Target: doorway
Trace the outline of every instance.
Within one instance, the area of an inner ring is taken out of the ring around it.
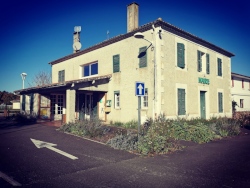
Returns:
[[[207,92],[203,91],[200,91],[200,113],[201,119],[206,119],[206,101],[205,97],[206,97],[205,93]]]

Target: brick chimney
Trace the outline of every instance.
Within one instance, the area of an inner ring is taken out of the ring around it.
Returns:
[[[130,32],[138,28],[139,24],[138,21],[139,23],[139,4],[138,4],[134,2],[130,4],[127,7],[127,32]]]

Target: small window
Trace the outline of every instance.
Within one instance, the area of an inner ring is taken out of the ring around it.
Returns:
[[[142,108],[148,108],[148,90],[149,89],[145,88],[145,94],[142,98]]]
[[[65,80],[65,70],[62,70],[58,72],[58,81],[59,83],[63,83]]]
[[[223,111],[223,95],[220,91],[218,94],[218,109],[219,113],[222,113]]]
[[[206,73],[209,74],[210,74],[210,58],[209,54],[206,54]]]
[[[185,68],[185,45],[182,43],[177,43],[177,66],[181,68]]]
[[[232,83],[232,87],[234,87],[234,77],[231,77]]]
[[[185,89],[178,89],[178,115],[184,115],[186,114],[185,103]]]
[[[240,99],[240,108],[244,108],[244,99]]]
[[[113,58],[113,73],[121,71],[120,70],[120,55],[114,55]]]
[[[147,67],[147,47],[146,46],[139,49],[139,57],[138,55],[139,61],[139,68]]]
[[[94,75],[98,74],[98,64],[96,61],[95,63],[89,64],[82,66],[82,77],[85,77]]]
[[[217,60],[218,76],[222,76],[222,61],[219,57]]]
[[[119,109],[120,107],[120,91],[115,91],[114,94],[114,104],[115,102],[114,107],[115,109]]]
[[[242,87],[244,90],[244,80],[242,80]]]

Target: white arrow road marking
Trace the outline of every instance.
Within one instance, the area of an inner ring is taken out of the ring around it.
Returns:
[[[21,186],[21,184],[14,180],[13,179],[2,172],[0,170],[0,177],[2,178],[13,186]]]
[[[143,94],[142,93],[142,90],[143,88],[141,84],[139,84],[137,88],[139,89],[139,95]]]
[[[38,140],[37,140],[30,138],[33,143],[34,143],[37,148],[41,148],[46,147],[46,148],[58,153],[73,160],[78,159],[78,158],[72,155],[60,150],[53,147],[53,146],[57,146],[57,144],[55,144],[51,143]]]

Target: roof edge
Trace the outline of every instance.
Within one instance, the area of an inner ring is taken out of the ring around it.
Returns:
[[[207,41],[196,36],[177,27],[169,23],[165,22],[160,19],[158,19],[154,21],[141,26],[139,28],[132,31],[131,32],[116,36],[97,44],[77,52],[58,59],[47,63],[53,65],[61,62],[81,55],[95,50],[109,45],[115,43],[132,36],[137,32],[144,32],[149,30],[153,28],[152,27],[153,23],[155,27],[160,27],[160,26],[165,30],[172,33],[184,38],[213,50],[224,55],[228,57],[232,57],[236,55],[223,49]]]

